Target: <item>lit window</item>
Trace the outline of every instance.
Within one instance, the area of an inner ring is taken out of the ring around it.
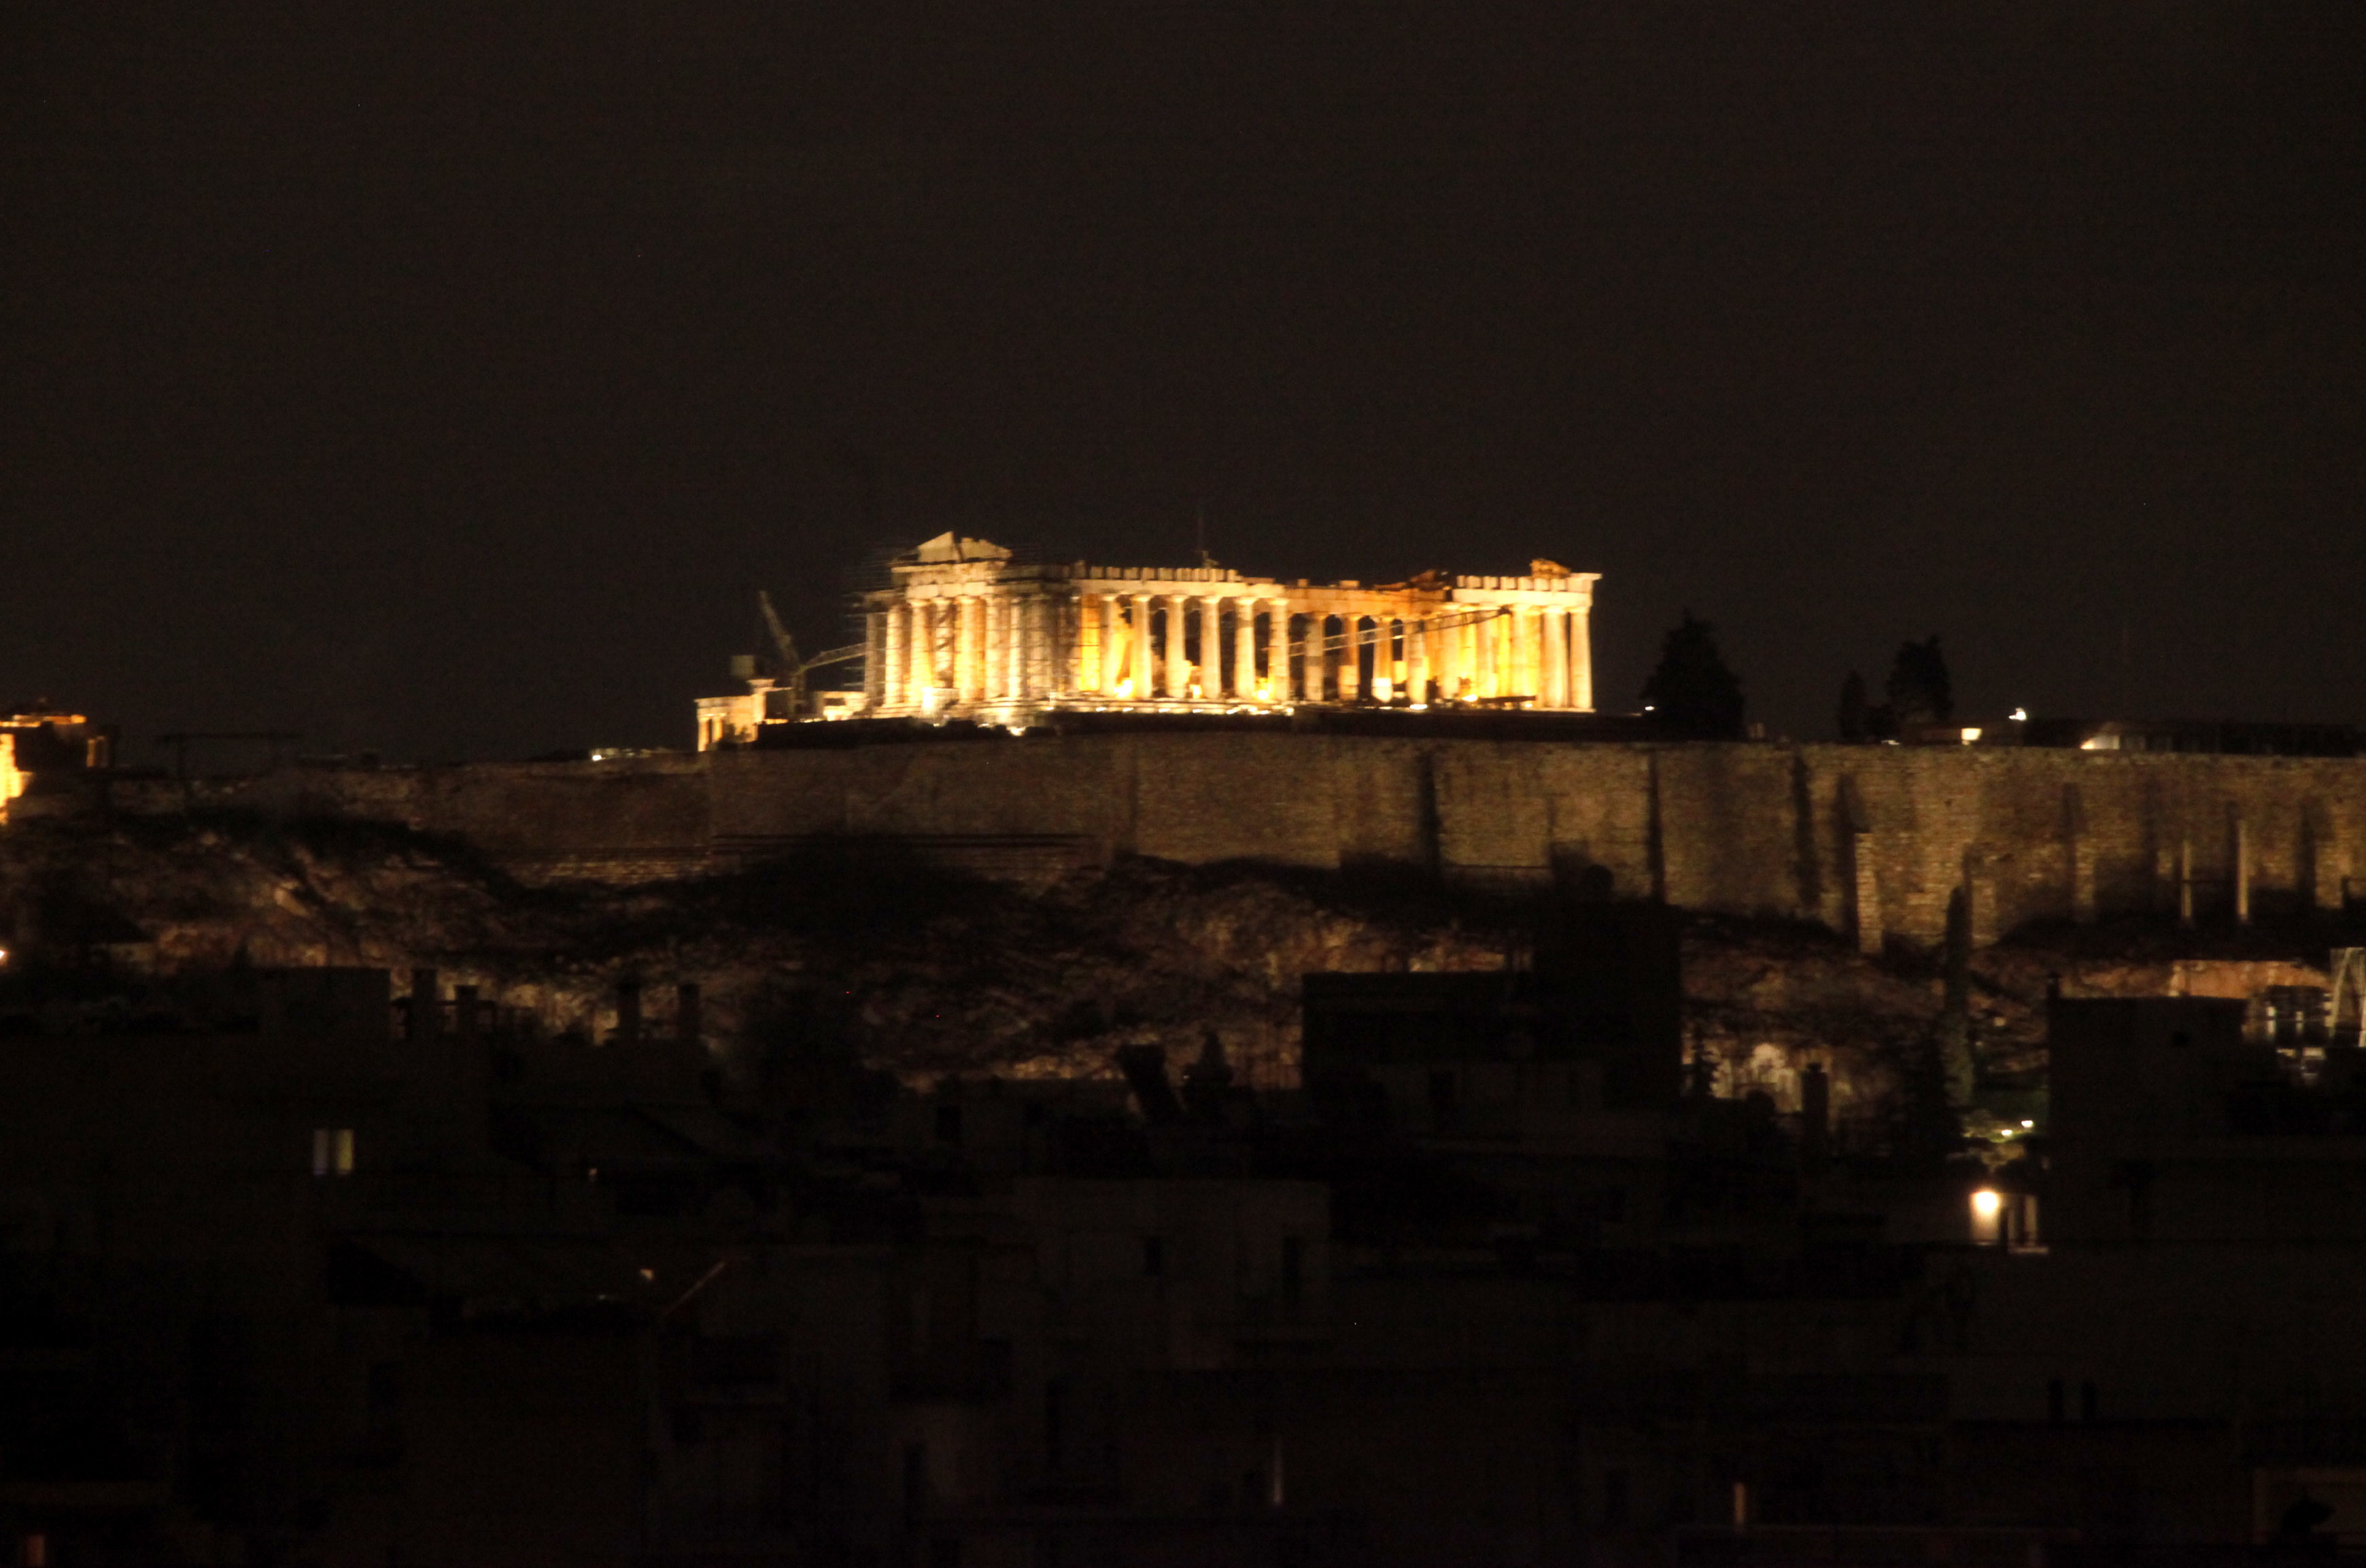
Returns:
[[[2000,1215],[2004,1205],[2002,1194],[1994,1190],[1983,1188],[1970,1194],[1971,1239],[1977,1244],[1994,1245],[2001,1239]]]
[[[312,1135],[312,1173],[315,1177],[345,1176],[352,1174],[355,1167],[355,1131],[350,1128],[315,1128]]]

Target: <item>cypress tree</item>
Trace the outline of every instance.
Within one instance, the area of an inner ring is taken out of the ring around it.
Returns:
[[[1680,623],[1664,637],[1661,660],[1642,689],[1642,700],[1665,729],[1682,736],[1705,739],[1739,739],[1744,733],[1744,699],[1741,681],[1723,660],[1710,622],[1696,618],[1687,608]]]
[[[1861,743],[1873,738],[1872,726],[1873,722],[1865,682],[1859,672],[1851,669],[1842,685],[1838,710],[1838,730],[1841,740],[1847,743]]]
[[[1906,642],[1899,646],[1886,685],[1891,721],[1900,729],[1918,724],[1945,724],[1954,714],[1951,680],[1935,633],[1925,643]]]

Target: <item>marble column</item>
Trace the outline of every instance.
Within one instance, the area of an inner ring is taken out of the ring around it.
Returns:
[[[1568,706],[1567,616],[1565,611],[1549,608],[1543,615],[1543,654],[1540,705],[1560,710]]]
[[[1473,655],[1471,675],[1473,698],[1496,695],[1498,676],[1497,653],[1499,618],[1492,617],[1475,623],[1472,629]]]
[[[1015,593],[1005,593],[1007,639],[1003,695],[1008,700],[1018,700],[1026,693],[1025,669],[1030,650],[1029,627],[1030,597]]]
[[[1095,610],[1097,618],[1098,666],[1095,689],[1104,697],[1113,697],[1123,672],[1122,663],[1123,633],[1120,599],[1116,594],[1095,595]]]
[[[1196,600],[1192,596],[1176,595],[1169,598],[1166,641],[1166,693],[1171,699],[1188,699],[1192,668],[1189,657],[1191,622]]]
[[[934,621],[930,659],[931,686],[937,694],[937,706],[941,709],[957,700],[960,675],[961,622],[960,600],[952,598],[941,598],[930,602]]]
[[[881,656],[880,704],[884,707],[902,705],[905,701],[909,663],[908,645],[908,605],[899,602],[889,606],[884,612],[884,639]]]
[[[1099,596],[1101,668],[1098,690],[1105,697],[1113,697],[1125,673],[1127,645],[1122,600],[1115,593]]]
[[[1151,675],[1153,694],[1163,700],[1181,696],[1182,600],[1179,596],[1166,594],[1153,599],[1153,628],[1156,634]]]
[[[1127,678],[1132,700],[1139,701],[1155,698],[1153,678],[1155,667],[1152,643],[1152,596],[1147,594],[1131,595],[1132,621],[1127,645]]]
[[[1068,610],[1072,601],[1065,595],[1042,594],[1031,600],[1034,614],[1034,630],[1030,644],[1030,661],[1026,672],[1026,693],[1031,700],[1056,697],[1065,691],[1065,650],[1073,641],[1068,634]]]
[[[997,650],[993,633],[995,602],[985,596],[978,596],[969,601],[976,623],[969,689],[975,693],[973,700],[985,701],[993,694]]]
[[[886,647],[888,611],[883,608],[868,610],[864,619],[864,655],[862,666],[862,689],[866,706],[873,711],[884,704],[887,666]]]
[[[1017,633],[1012,669],[1012,696],[1022,699],[1031,698],[1042,690],[1045,669],[1043,659],[1046,644],[1045,611],[1048,602],[1036,593],[1031,592],[1014,599],[1014,622]]]
[[[1010,660],[1006,666],[1007,675],[1003,678],[1003,695],[1016,702],[1027,693],[1027,660],[1034,656],[1034,594],[1010,594]]]
[[[1080,689],[1079,671],[1076,666],[1081,599],[1064,590],[1044,599],[1045,639],[1042,646],[1042,683],[1036,689],[1036,696],[1059,697],[1070,696]]]
[[[1231,600],[1234,613],[1234,677],[1228,693],[1235,699],[1254,700],[1256,693],[1256,599],[1243,597]]]
[[[1213,700],[1222,696],[1222,653],[1221,644],[1221,599],[1204,595],[1197,597],[1192,629],[1196,634],[1197,661],[1189,681],[1197,686],[1201,699]]]
[[[1572,612],[1570,622],[1571,707],[1590,712],[1594,707],[1593,672],[1591,666],[1590,634],[1590,610],[1579,610]]]
[[[1431,651],[1432,627],[1427,620],[1415,619],[1407,621],[1405,629],[1408,699],[1414,704],[1425,704],[1430,700],[1429,683],[1434,674]]]
[[[1264,681],[1265,700],[1279,704],[1290,701],[1288,663],[1290,604],[1287,599],[1264,600],[1266,621],[1267,671]]]
[[[973,599],[957,599],[949,603],[953,618],[953,700],[967,703],[974,688],[969,675],[977,665],[977,601]]]
[[[959,700],[962,678],[961,655],[963,642],[962,601],[956,598],[944,598],[932,603],[937,623],[933,661],[933,684],[939,694],[939,705],[941,709]]]
[[[1311,702],[1319,702],[1324,700],[1324,676],[1329,655],[1326,647],[1328,617],[1318,610],[1310,610],[1304,614],[1301,685],[1302,700]]]
[[[925,626],[917,605],[907,600],[899,607],[897,618],[901,630],[901,656],[896,666],[897,702],[908,707],[919,700],[919,683],[917,678],[920,656],[919,648],[925,639]]]
[[[978,598],[979,634],[979,658],[976,686],[978,700],[985,702],[1002,696],[1001,684],[1006,648],[1007,630],[1004,624],[1005,601],[997,595],[985,595]]]
[[[961,688],[964,700],[975,702],[987,699],[994,661],[991,601],[980,595],[963,599],[963,617],[967,638],[967,655],[964,660]]]
[[[987,620],[987,644],[989,655],[981,696],[996,701],[1006,699],[1010,695],[1009,670],[1011,651],[1015,639],[1015,629],[1012,624],[1014,602],[1007,595],[996,594],[984,599]]]
[[[906,700],[917,706],[924,701],[929,683],[927,672],[930,629],[927,606],[923,600],[907,600],[905,681]]]
[[[1161,700],[1176,694],[1175,673],[1177,666],[1176,652],[1179,644],[1178,604],[1174,595],[1157,595],[1148,599],[1149,610],[1144,624],[1148,658],[1144,673],[1146,682],[1136,689],[1141,696]]]

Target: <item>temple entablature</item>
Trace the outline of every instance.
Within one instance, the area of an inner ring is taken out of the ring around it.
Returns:
[[[1393,584],[1283,582],[1215,566],[1154,567],[1022,561],[998,543],[945,533],[890,563],[891,585],[865,593],[862,690],[802,717],[959,718],[1023,727],[1060,709],[1190,713],[1288,711],[1304,704],[1591,711],[1594,705],[1589,617],[1597,577],[1538,559],[1527,576],[1449,576],[1433,571]],[[702,707],[701,746],[734,736],[720,706],[741,699],[707,699]]]

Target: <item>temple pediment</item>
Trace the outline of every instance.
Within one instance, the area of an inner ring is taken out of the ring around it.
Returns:
[[[919,544],[910,559],[919,564],[929,565],[973,561],[1008,561],[1012,554],[1009,549],[983,539],[962,537],[950,531]]]

